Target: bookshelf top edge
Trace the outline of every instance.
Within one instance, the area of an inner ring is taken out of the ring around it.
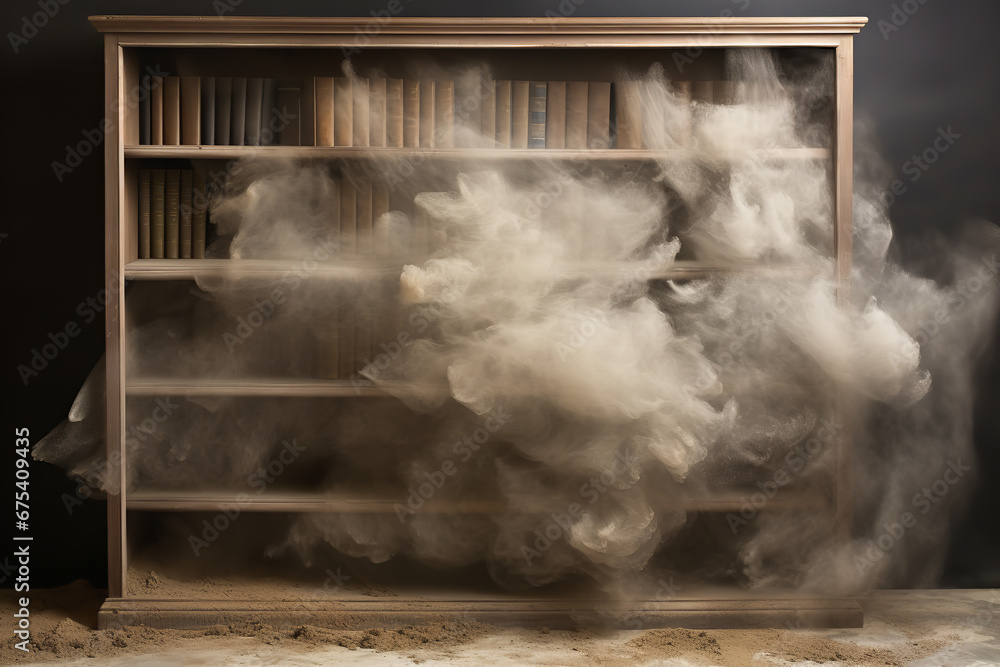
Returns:
[[[87,18],[99,32],[235,34],[345,34],[353,37],[357,28],[375,25],[380,34],[544,34],[553,32],[601,35],[681,34],[723,32],[729,34],[856,34],[868,21],[867,17],[554,17],[490,17],[484,18],[462,17],[336,17],[260,17],[98,15]]]

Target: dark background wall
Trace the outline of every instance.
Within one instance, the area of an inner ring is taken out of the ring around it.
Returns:
[[[365,16],[386,6],[382,0],[359,1],[195,0],[6,0],[0,25],[3,32],[3,166],[0,229],[0,260],[4,274],[3,422],[6,435],[1,488],[12,489],[14,427],[29,427],[33,443],[64,419],[79,387],[103,351],[103,318],[87,323],[76,309],[101,291],[103,280],[103,155],[100,149],[58,181],[50,164],[64,161],[68,145],[75,145],[104,118],[102,38],[85,20],[93,14],[165,14],[216,15],[219,8],[232,7],[231,15]],[[1000,5],[989,0],[804,1],[782,0],[613,0],[561,0],[579,16],[745,16],[820,15],[868,16],[871,22],[855,40],[855,122],[874,131],[862,140],[877,147],[884,157],[886,173],[905,182],[906,190],[892,206],[899,256],[914,265],[908,243],[930,229],[948,234],[970,216],[1000,222],[1000,187],[998,183],[1000,46],[995,33],[1000,21]],[[950,537],[948,562],[942,586],[1000,586],[1000,531],[996,531],[1000,477],[1000,376],[995,343],[980,364],[976,413],[977,487]],[[106,580],[105,505],[91,500],[67,513],[60,496],[76,490],[61,470],[47,464],[31,463],[33,586],[52,586],[83,576],[102,586]],[[559,12],[560,0],[487,2],[448,0],[402,0],[405,16],[545,16],[546,11]],[[82,329],[37,377],[23,383],[16,368],[72,321]],[[961,135],[954,146],[916,180],[904,169],[911,156],[930,146],[940,127]],[[46,7],[59,10],[15,53],[9,33],[21,33],[24,19]],[[10,587],[12,580],[0,560],[0,583]],[[1,559],[14,549],[0,548]],[[0,523],[13,524],[9,513]]]

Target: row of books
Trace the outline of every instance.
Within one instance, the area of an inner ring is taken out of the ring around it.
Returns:
[[[315,94],[315,144],[321,146],[423,148],[471,147],[578,149],[595,148],[642,149],[642,99],[636,82],[445,80],[318,76],[308,82]],[[140,142],[149,145],[300,145],[301,82],[245,77],[168,76],[148,78],[151,94],[144,98],[140,112]],[[732,81],[674,81],[674,86],[681,97],[698,103],[730,104],[734,98]]]
[[[155,76],[145,78],[144,83],[148,91],[140,105],[140,143],[144,145],[288,145],[295,146],[300,144],[299,121],[300,83],[257,77]]]
[[[316,144],[323,146],[360,146],[422,148],[448,148],[471,145],[504,148],[546,148],[559,149],[613,148],[642,149],[642,101],[638,82],[537,81],[487,80],[467,81],[350,77],[316,77]],[[690,102],[729,104],[733,101],[733,81],[679,81],[674,84],[679,95]],[[460,128],[472,129],[472,134],[461,133]]]
[[[141,169],[139,173],[139,217],[138,251],[140,259],[157,258],[178,259],[203,258],[205,253],[206,219],[205,183],[203,178],[196,178],[191,169]]]

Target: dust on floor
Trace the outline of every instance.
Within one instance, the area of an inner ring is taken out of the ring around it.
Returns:
[[[9,638],[0,651],[2,664],[40,663],[121,665],[153,661],[157,664],[330,664],[427,665],[536,664],[578,666],[654,664],[659,666],[834,665],[940,665],[985,667],[1000,664],[1000,596],[994,591],[913,591],[876,593],[866,605],[866,628],[853,630],[713,630],[657,629],[638,631],[519,629],[498,628],[474,622],[444,622],[397,629],[344,630],[306,625],[284,629],[253,623],[214,626],[199,630],[162,630],[140,626],[96,631],[96,613],[105,593],[80,581],[63,588],[31,592],[31,652],[18,651]],[[0,612],[9,620],[16,611],[16,594],[4,590]]]

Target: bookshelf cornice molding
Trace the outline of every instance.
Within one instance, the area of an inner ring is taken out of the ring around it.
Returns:
[[[537,36],[560,34],[607,36],[622,35],[686,35],[716,31],[732,35],[761,35],[856,34],[867,22],[867,17],[600,17],[516,18],[394,17],[382,20],[372,17],[252,17],[99,15],[89,17],[89,21],[101,32],[118,33],[194,33],[228,35],[242,34],[265,35],[300,35],[304,34],[358,36],[357,30],[370,26],[369,35],[504,35]]]

